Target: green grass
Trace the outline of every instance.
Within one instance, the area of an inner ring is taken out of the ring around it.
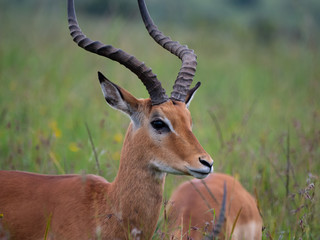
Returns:
[[[195,81],[201,81],[202,85],[191,105],[195,135],[215,160],[215,170],[236,176],[251,194],[256,191],[264,221],[264,239],[317,239],[320,235],[319,183],[320,163],[320,48],[308,41],[293,42],[280,37],[270,44],[260,44],[248,30],[237,31],[201,28],[197,29],[177,29],[166,25],[160,26],[163,31],[194,49],[198,56],[198,66]],[[1,14],[0,71],[0,169],[15,169],[50,174],[75,173],[98,173],[91,145],[85,125],[88,124],[99,158],[102,174],[108,181],[112,181],[117,171],[122,140],[129,122],[126,117],[107,106],[103,98],[97,78],[97,71],[101,71],[116,83],[129,90],[137,97],[147,97],[147,93],[140,81],[129,71],[118,64],[86,52],[75,46],[69,35],[65,16],[61,13],[36,11],[27,13],[13,10]],[[135,55],[153,69],[169,93],[180,66],[179,60],[165,51],[151,40],[144,29],[142,23],[127,23],[118,19],[108,21],[101,19],[90,19],[79,15],[80,24],[87,35],[94,39],[100,39]],[[168,199],[172,192],[186,177],[168,176],[165,187],[165,195]],[[160,238],[161,223],[154,239]],[[212,116],[216,117],[219,127],[215,123]],[[218,136],[219,128],[223,139]]]

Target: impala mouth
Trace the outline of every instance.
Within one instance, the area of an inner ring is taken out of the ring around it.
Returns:
[[[204,168],[198,168],[186,167],[190,175],[191,175],[197,178],[202,179],[206,177],[211,173],[213,172],[213,167],[209,168],[208,167]]]
[[[152,161],[151,163],[151,167],[156,170],[162,172],[168,173],[176,175],[185,175],[189,174],[194,177],[200,179],[202,179],[206,177],[211,173],[213,172],[213,167],[195,168],[187,166],[185,166],[185,167],[187,171],[180,169],[174,168],[165,164],[160,163],[162,162]]]
[[[151,166],[155,169],[159,171],[172,174],[177,175],[183,175],[186,174],[181,171],[165,164],[162,164],[158,162],[154,161],[153,160]]]

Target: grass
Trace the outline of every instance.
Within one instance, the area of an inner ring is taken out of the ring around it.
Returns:
[[[264,239],[317,239],[320,235],[319,183],[320,163],[320,52],[318,46],[305,41],[291,41],[280,36],[271,44],[263,44],[255,40],[251,32],[245,30],[240,33],[226,29],[178,29],[164,25],[160,25],[164,32],[195,49],[198,56],[198,66],[195,81],[201,81],[202,85],[191,105],[195,135],[215,160],[215,170],[233,175],[252,193],[256,193],[264,222]],[[18,10],[11,10],[1,14],[2,31],[0,45],[0,156],[0,169],[15,169],[50,174],[75,173],[98,173],[93,145],[99,160],[101,173],[108,181],[112,181],[117,172],[122,141],[129,121],[125,116],[106,106],[97,79],[97,70],[101,71],[116,83],[129,90],[137,97],[148,97],[144,87],[135,76],[118,64],[86,52],[76,47],[69,36],[65,15],[54,11],[45,13],[40,10],[28,13]],[[141,23],[127,23],[118,18],[107,21],[79,16],[80,24],[87,35],[121,48],[147,63],[163,82],[164,86],[169,93],[180,66],[180,61],[163,50],[149,38]],[[178,184],[190,178],[168,175],[164,193],[167,200]],[[160,223],[154,239],[160,239],[164,228]],[[87,133],[91,132],[92,142]]]

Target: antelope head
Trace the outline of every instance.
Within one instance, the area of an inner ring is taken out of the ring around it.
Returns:
[[[182,66],[173,86],[173,90],[170,99],[166,94],[155,74],[142,62],[125,52],[110,45],[106,45],[98,41],[92,41],[83,34],[79,26],[76,18],[73,0],[68,0],[68,14],[69,28],[74,41],[82,48],[93,53],[103,56],[118,62],[123,65],[136,74],[145,86],[149,94],[150,98],[146,99],[137,99],[126,90],[108,80],[100,71],[98,75],[103,94],[108,104],[112,107],[123,112],[129,116],[131,120],[124,143],[121,156],[121,164],[124,164],[122,159],[135,156],[140,159],[146,159],[145,165],[155,173],[169,173],[176,174],[191,175],[197,178],[203,178],[213,171],[213,161],[208,153],[204,150],[192,132],[192,120],[188,107],[196,91],[200,85],[199,81],[194,87],[190,89],[191,84],[196,70],[196,56],[193,51],[186,46],[182,46],[177,42],[173,41],[162,33],[153,22],[146,7],[144,0],[138,0],[139,7],[142,18],[147,29],[152,38],[165,49],[180,58],[182,62]]]

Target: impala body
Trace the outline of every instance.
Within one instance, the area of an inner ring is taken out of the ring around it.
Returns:
[[[195,179],[190,182],[185,182],[177,188],[170,199],[168,206],[168,216],[170,229],[175,239],[191,239],[198,240],[203,239],[205,233],[211,233],[215,223],[219,220],[214,216],[219,216],[223,197],[223,185],[226,184],[227,193],[226,197],[225,220],[219,235],[214,237],[218,239],[226,239],[241,240],[256,240],[262,238],[262,220],[255,200],[236,179],[228,175],[219,173],[215,173],[202,180]],[[234,223],[236,223],[233,234],[231,234]],[[237,220],[236,219],[239,212],[241,212]],[[211,210],[214,209],[215,215]]]
[[[131,121],[122,147],[119,171],[114,181],[109,184],[104,178],[93,175],[71,175],[53,176],[14,171],[0,171],[0,213],[4,215],[0,220],[1,229],[5,231],[10,239],[56,239],[60,240],[85,239],[150,239],[155,229],[162,203],[162,196],[166,173],[189,175],[202,179],[212,172],[213,161],[200,144],[192,132],[192,121],[188,107],[193,96],[201,83],[196,84],[194,88],[189,89],[195,72],[196,64],[196,57],[193,51],[163,35],[154,24],[148,12],[143,0],[138,0],[140,12],[148,32],[156,42],[181,59],[182,65],[169,99],[156,76],[145,64],[134,57],[121,50],[97,41],[92,41],[83,34],[79,26],[76,18],[73,0],[68,0],[68,12],[69,28],[74,41],[82,48],[93,53],[103,56],[118,62],[136,74],[145,86],[150,96],[148,99],[137,99],[124,89],[110,81],[99,72],[98,76],[103,94],[105,99],[110,106],[128,115]]]

